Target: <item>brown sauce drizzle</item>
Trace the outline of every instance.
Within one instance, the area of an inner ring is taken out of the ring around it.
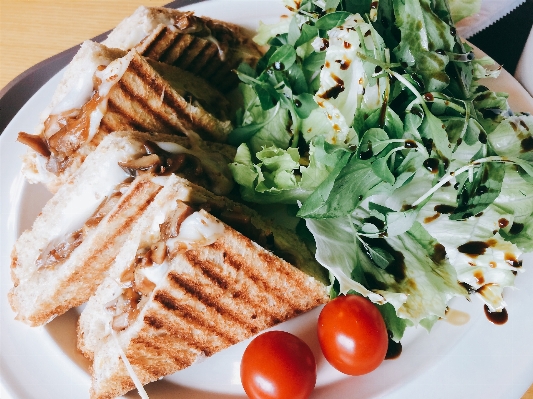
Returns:
[[[459,282],[459,286],[460,285],[469,293],[467,294],[472,294],[476,292],[476,289],[472,286],[469,284],[465,282]]]
[[[387,351],[385,357],[386,360],[390,360],[398,358],[401,355],[402,351],[402,346],[401,342],[396,342],[390,338],[389,337]]]
[[[514,222],[509,231],[510,234],[512,235],[516,235],[520,233],[524,228],[524,224],[520,223]]]
[[[437,213],[433,214],[435,215],[429,216],[424,218],[424,223],[428,224],[439,218],[441,214],[437,212]]]
[[[342,60],[336,60],[337,63],[339,63],[341,71],[342,70],[347,70],[349,67],[351,63],[350,60],[344,59]]]
[[[458,251],[467,255],[473,258],[484,254],[487,248],[494,246],[496,244],[496,240],[490,239],[486,241],[470,241],[458,247]]]
[[[381,238],[371,238],[365,237],[364,240],[369,246],[375,248],[379,248],[385,251],[392,256],[393,259],[385,269],[385,271],[392,275],[396,282],[399,283],[406,278],[406,268],[404,255],[400,251],[396,251],[385,239]],[[371,255],[367,252],[368,257],[372,259]]]
[[[488,306],[485,303],[484,307],[484,311],[487,318],[490,322],[497,325],[501,325],[505,324],[508,320],[508,313],[506,309],[505,308],[498,312],[491,312]]]
[[[511,266],[516,268],[520,268],[522,265],[522,261],[517,259],[514,255],[515,254],[510,253],[506,252],[508,253],[505,253],[504,258],[505,262],[509,264]]]
[[[475,270],[473,274],[476,279],[476,280],[479,285],[483,285],[485,281],[483,273],[480,269],[476,270]]]
[[[435,158],[427,158],[423,163],[424,168],[425,168],[432,173],[435,174],[438,172],[439,160]]]
[[[418,147],[417,143],[413,140],[409,139],[407,139],[404,144],[404,147],[407,148],[418,148]]]
[[[533,137],[531,136],[530,136],[520,141],[522,142],[520,143],[521,147],[521,152],[528,152],[532,150],[533,150]]]
[[[504,218],[500,218],[498,221],[498,224],[500,228],[504,228],[508,226],[509,222],[508,220]]]
[[[441,214],[450,214],[454,212],[456,208],[455,206],[440,204],[442,205],[436,205],[433,210]]]
[[[318,97],[320,97],[324,99],[337,98],[344,90],[345,89],[343,80],[334,74],[331,74],[332,78],[334,79],[337,84],[329,89],[327,90]]]
[[[423,95],[424,100],[430,102],[434,101],[434,97],[432,93],[428,92]]]
[[[446,256],[446,252],[445,248],[442,244],[438,243],[434,245],[434,250],[432,255],[431,256],[432,261],[437,264],[438,264],[445,260]]]

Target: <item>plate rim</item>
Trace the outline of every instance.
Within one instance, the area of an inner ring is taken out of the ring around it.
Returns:
[[[27,70],[18,76],[0,91],[0,108],[5,109],[1,107],[1,102],[4,98],[8,98],[11,94],[13,90],[17,88],[21,91],[20,88],[29,82],[33,82],[34,75],[39,73],[39,70],[46,70],[45,74],[53,68],[58,68],[45,79],[41,77],[42,84],[37,87],[29,94],[27,99],[7,122],[5,127],[0,125],[0,134],[2,134],[7,126],[13,118],[34,94],[69,62],[73,55],[77,50],[78,45],[73,47],[37,64]],[[196,4],[206,0],[176,0],[165,6],[170,6],[174,4],[179,4],[179,7]],[[10,384],[5,384],[6,369],[2,369],[0,376],[0,384],[9,389]],[[108,32],[104,33],[93,38],[99,40],[104,39]],[[4,123],[4,116],[3,114],[0,123]],[[17,384],[15,385],[20,386],[26,390],[23,385]],[[211,0],[214,1],[221,1],[219,0]]]

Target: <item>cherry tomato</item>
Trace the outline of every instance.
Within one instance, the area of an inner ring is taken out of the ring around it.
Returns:
[[[328,362],[339,371],[351,375],[360,375],[368,373],[377,368],[385,358],[388,345],[388,336],[386,326],[382,317],[376,306],[366,298],[356,295],[347,295],[338,297],[326,304],[318,317],[318,338],[323,353]]]
[[[315,386],[317,375],[316,361],[309,346],[299,338],[289,333],[281,331],[269,331],[258,336],[250,342],[243,355],[240,372],[243,386],[246,393],[250,399],[303,399],[308,398]]]

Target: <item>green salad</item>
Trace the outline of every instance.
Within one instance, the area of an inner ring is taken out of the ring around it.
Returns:
[[[533,250],[533,115],[510,111],[506,94],[492,91],[478,82],[481,78],[496,77],[499,71],[488,58],[477,59],[469,45],[458,38],[447,0],[284,0],[290,14],[275,25],[261,25],[255,42],[270,47],[254,69],[242,64],[238,71],[243,103],[229,141],[239,147],[231,169],[245,200],[265,204],[287,204],[297,206],[301,233],[312,238],[317,260],[330,271],[332,296],[355,291],[377,304],[395,341],[400,340],[407,326],[420,325],[429,330],[445,314],[449,301],[455,296],[478,296],[493,313],[504,309],[503,288],[513,286],[516,273],[521,271],[520,254]],[[475,7],[480,2],[465,2],[464,7]],[[456,10],[453,15],[465,15],[469,10]]]

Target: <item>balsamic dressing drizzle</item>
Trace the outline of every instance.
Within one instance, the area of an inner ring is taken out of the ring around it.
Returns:
[[[490,322],[497,325],[501,325],[505,324],[508,320],[508,313],[506,309],[505,308],[498,312],[491,312],[487,305],[484,305],[484,311],[487,318]]]

